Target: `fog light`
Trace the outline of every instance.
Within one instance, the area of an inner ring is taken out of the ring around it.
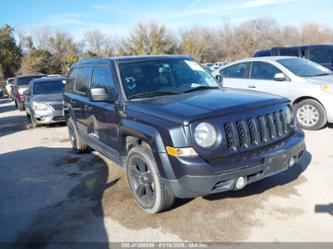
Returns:
[[[236,190],[240,190],[240,189],[244,188],[247,182],[247,178],[242,176],[243,177],[239,177],[236,181],[235,188]]]
[[[296,160],[295,161],[295,157],[290,157],[289,163],[289,167],[295,166],[294,165]]]

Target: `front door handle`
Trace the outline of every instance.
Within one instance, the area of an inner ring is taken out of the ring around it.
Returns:
[[[253,85],[251,85],[247,87],[250,88],[255,89],[257,87]]]
[[[93,109],[93,107],[86,105],[84,105],[84,110],[88,112],[91,112]]]

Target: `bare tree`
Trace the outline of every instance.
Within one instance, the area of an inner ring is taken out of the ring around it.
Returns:
[[[174,36],[165,26],[161,26],[157,23],[152,21],[147,23],[139,23],[134,29],[128,38],[122,40],[120,44],[119,53],[123,55],[131,55],[154,54],[171,54],[175,52],[177,48],[176,42],[176,38]]]
[[[220,59],[220,48],[219,44],[218,37],[215,33],[215,31],[204,27],[197,26],[193,26],[192,28],[182,30],[180,33],[180,38],[179,51],[184,54],[188,54],[192,56],[197,60],[201,62],[205,62],[216,61]]]
[[[56,68],[60,68],[63,73],[65,73],[70,65],[76,62],[78,58],[77,53],[78,55],[78,49],[76,44],[70,34],[69,34],[65,32],[56,32],[49,40],[48,45],[50,53],[53,55],[52,58],[53,67]]]
[[[321,25],[317,23],[307,23],[301,27],[300,36],[300,43],[305,44],[329,43],[333,42],[333,30],[323,25]]]
[[[49,49],[48,44],[48,42],[53,32],[49,26],[45,25],[41,25],[33,29],[32,28],[31,35],[33,39],[33,44],[39,49],[43,49],[47,50]]]
[[[112,37],[105,34],[98,30],[90,30],[85,33],[84,36],[83,44],[84,44],[87,51],[92,54],[96,54],[98,56],[112,56],[115,52],[115,39]]]

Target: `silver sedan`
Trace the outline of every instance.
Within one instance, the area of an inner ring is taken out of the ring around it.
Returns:
[[[290,99],[293,105],[298,125],[302,128],[312,130],[320,129],[329,123],[333,123],[333,76],[331,71],[318,64],[302,58],[277,56],[271,57],[252,58],[240,60],[230,63],[214,71],[212,74],[220,80],[223,80],[223,86],[229,88],[244,89],[269,93],[286,97]]]

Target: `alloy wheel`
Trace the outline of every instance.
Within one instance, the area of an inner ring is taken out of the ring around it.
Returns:
[[[155,193],[155,188],[153,176],[146,162],[138,156],[133,156],[131,159],[129,166],[128,164],[129,170],[128,174],[130,185],[131,183],[132,190],[136,198],[140,203],[143,207],[149,207],[153,206],[156,198]]]

